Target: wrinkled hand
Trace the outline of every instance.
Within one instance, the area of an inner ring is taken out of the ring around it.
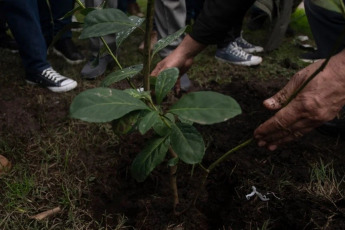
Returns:
[[[311,81],[305,87],[289,104],[282,108],[282,106],[288,99],[303,83],[313,73],[319,68],[324,60],[311,64],[294,75],[284,88],[272,97],[264,101],[264,106],[270,110],[279,110],[274,116],[259,126],[254,132],[254,136],[257,141],[259,146],[267,148],[272,151],[276,149],[281,144],[295,139],[304,135],[325,122],[333,119],[345,104],[345,58],[344,51],[342,53],[332,57],[326,67]]]

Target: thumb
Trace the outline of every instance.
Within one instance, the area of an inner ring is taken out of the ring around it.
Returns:
[[[150,75],[153,76],[158,76],[158,75],[161,71],[162,68],[159,64],[159,62],[154,69],[154,71],[153,69]]]
[[[301,76],[301,73],[297,73],[297,74],[293,76],[289,82],[277,93],[273,96],[265,100],[263,103],[266,108],[270,110],[276,110],[281,109],[293,94],[300,87],[304,80],[304,77]]]

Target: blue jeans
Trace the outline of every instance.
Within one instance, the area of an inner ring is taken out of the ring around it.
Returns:
[[[50,65],[47,60],[47,46],[46,41],[49,42],[57,31],[70,22],[71,18],[66,19],[62,21],[56,21],[73,8],[74,0],[50,0],[51,7],[56,9],[52,10],[52,17],[54,20],[55,24],[51,23],[50,11],[46,3],[46,0],[3,0],[3,12],[6,18],[11,31],[14,36],[17,43],[24,67],[27,72],[40,72],[49,67]],[[64,38],[70,37],[72,32],[70,32],[63,35]]]

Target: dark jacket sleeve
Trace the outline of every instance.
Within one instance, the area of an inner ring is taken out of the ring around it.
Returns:
[[[193,39],[205,45],[216,44],[220,42],[223,42],[226,37],[228,32],[235,26],[239,23],[241,24],[246,13],[255,1],[256,0],[206,0],[204,4],[203,9],[200,14],[193,26],[193,29],[190,35]]]

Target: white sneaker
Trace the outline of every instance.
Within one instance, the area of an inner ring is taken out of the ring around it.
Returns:
[[[220,49],[219,48],[216,52],[215,58],[222,61],[237,65],[250,66],[258,65],[262,62],[262,58],[258,56],[255,56],[246,52],[240,47],[237,44],[237,42],[231,42],[227,47]]]
[[[65,92],[69,91],[73,89],[77,86],[77,82],[60,74],[53,69],[53,68],[49,67],[41,72],[42,73],[35,72],[37,73],[26,73],[26,81],[30,84],[37,84],[50,90],[54,92]]]

